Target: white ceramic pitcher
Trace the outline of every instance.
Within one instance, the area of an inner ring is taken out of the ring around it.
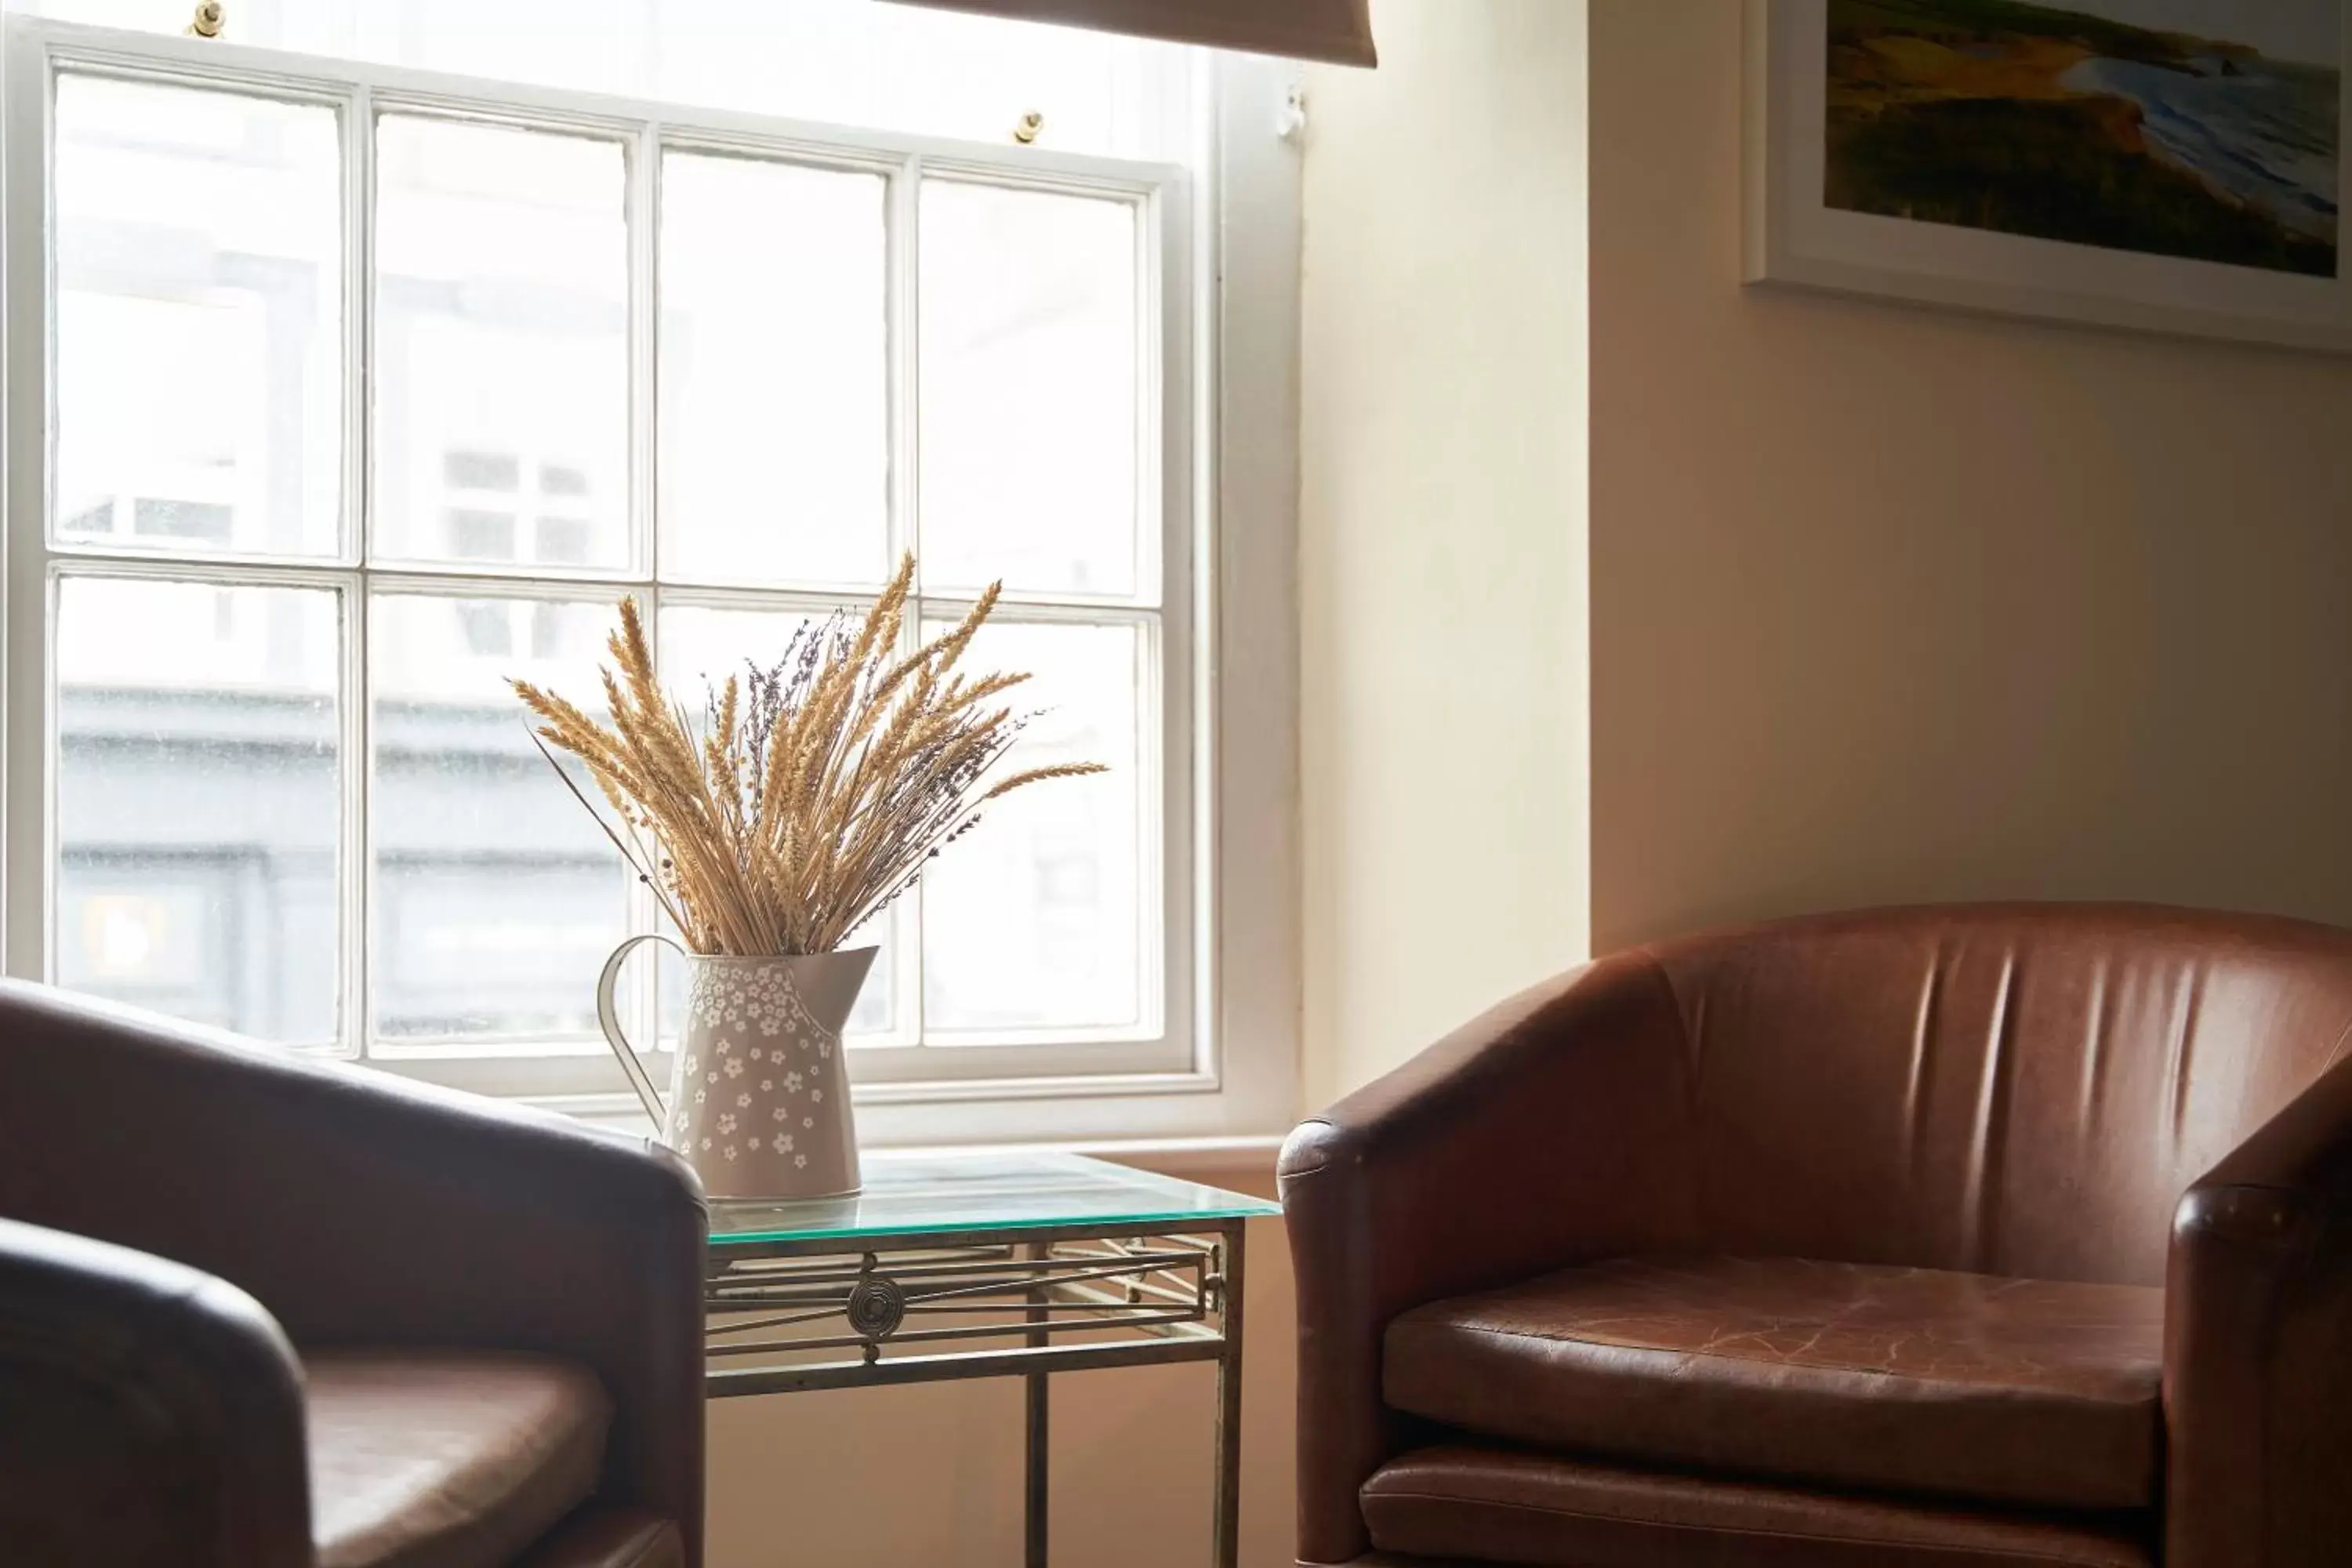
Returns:
[[[687,954],[667,937],[643,934],[623,942],[610,956],[598,983],[597,1005],[602,1029],[667,1143],[692,1165],[713,1198],[796,1200],[855,1194],[862,1184],[842,1031],[878,950],[875,947],[803,956],[740,957]],[[658,941],[680,952],[689,970],[688,1006],[666,1104],[614,1017],[614,993],[625,959],[641,943]]]

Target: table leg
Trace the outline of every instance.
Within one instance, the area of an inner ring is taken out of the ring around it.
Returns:
[[[1216,1568],[1239,1568],[1238,1510],[1241,1472],[1241,1423],[1244,1270],[1244,1222],[1235,1221],[1224,1227],[1221,1327],[1223,1341],[1217,1362],[1218,1422],[1216,1430],[1213,1561]]]
[[[1049,1431],[1048,1375],[1043,1372],[1025,1373],[1024,1517],[1025,1568],[1048,1568]],[[1046,1288],[1042,1282],[1030,1286],[1029,1322],[1042,1325],[1049,1316],[1045,1310]],[[1026,1340],[1031,1346],[1045,1346],[1050,1340],[1042,1326],[1029,1330]],[[1026,1250],[1033,1260],[1048,1256],[1047,1244],[1031,1244]]]

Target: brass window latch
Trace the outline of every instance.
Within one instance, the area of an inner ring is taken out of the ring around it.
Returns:
[[[186,31],[189,36],[204,38],[216,38],[225,27],[225,9],[222,0],[199,0]]]
[[[1012,132],[1013,141],[1024,145],[1034,144],[1041,133],[1045,120],[1043,113],[1037,110],[1032,110],[1024,114]]]

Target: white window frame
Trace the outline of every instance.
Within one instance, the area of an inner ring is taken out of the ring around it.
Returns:
[[[1134,624],[1159,658],[1159,710],[1139,715],[1162,782],[1160,842],[1145,847],[1163,911],[1161,984],[1143,1029],[1040,1031],[963,1044],[867,1046],[855,1058],[866,1135],[874,1142],[1194,1137],[1279,1131],[1297,1110],[1296,620],[1297,161],[1275,129],[1294,79],[1271,62],[1202,56],[1202,145],[1193,169],[822,126],[16,17],[7,23],[0,211],[5,215],[5,733],[0,733],[0,955],[12,976],[54,977],[55,764],[51,631],[59,574],[334,588],[342,608],[340,1055],[362,1057],[372,1020],[367,609],[378,593],[639,598],[646,603],[827,611],[857,602],[856,591],[787,591],[660,580],[655,517],[654,307],[661,152],[674,147],[873,172],[888,180],[892,551],[916,547],[912,228],[922,173],[1134,201],[1145,301],[1146,432],[1140,457],[1160,513],[1159,559],[1145,554],[1136,599],[1006,592],[999,619]],[[340,553],[330,562],[213,556],[199,563],[48,538],[52,85],[61,68],[331,105],[343,123],[345,449]],[[373,299],[372,126],[396,110],[615,139],[627,158],[632,311],[630,564],[617,572],[535,563],[376,564],[365,550],[374,526],[364,383]],[[468,1089],[541,1100],[582,1114],[626,1117],[632,1105],[607,1055],[520,1053],[509,1045],[371,1058],[370,1065]],[[919,1016],[919,965],[899,963],[898,1017]],[[653,1039],[651,986],[644,986],[635,1039]],[[933,595],[923,611],[952,616],[969,601]],[[635,930],[654,930],[650,896],[640,893]]]

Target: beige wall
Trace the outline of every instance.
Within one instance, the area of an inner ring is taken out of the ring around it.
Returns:
[[[1002,1568],[1022,1562],[1023,1388],[1015,1380],[731,1399],[712,1405],[709,1426],[709,1568]],[[1053,1559],[1055,1563],[1124,1568],[1197,1568],[1207,1560],[1215,1372],[1205,1364],[1066,1373],[1052,1382]],[[1294,1323],[1287,1250],[1278,1220],[1252,1222],[1246,1254],[1243,1561],[1250,1568],[1292,1563]],[[1272,1195],[1270,1163],[1187,1175]]]
[[[2352,362],[1740,289],[1740,9],[1738,0],[1602,0],[1592,6],[1592,921],[1599,949],[1712,922],[1872,901],[2011,896],[2142,898],[2352,919]]]
[[[1378,72],[1318,69],[1308,76],[1304,212],[1301,485],[1302,717],[1306,996],[1304,1083],[1310,1107],[1402,1060],[1487,1002],[1579,959],[1586,947],[1584,395],[1584,0],[1377,0]]]

